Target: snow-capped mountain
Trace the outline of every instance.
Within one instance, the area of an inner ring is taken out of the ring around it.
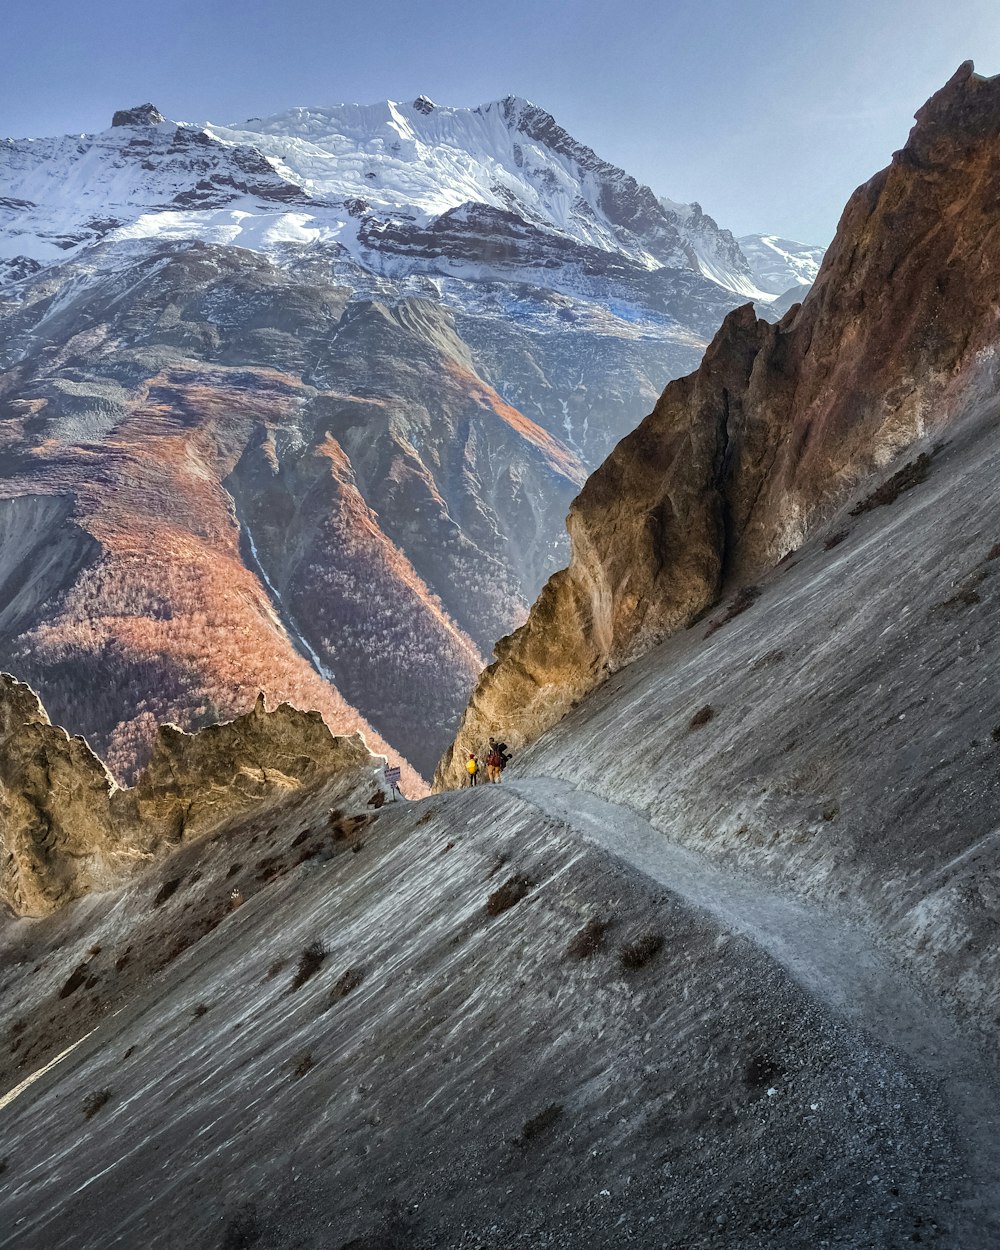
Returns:
[[[468,218],[454,215],[474,204],[480,222],[501,236],[514,254],[495,258],[502,269],[519,259],[532,268],[512,223],[538,234],[584,249],[594,267],[595,252],[650,272],[665,267],[698,273],[747,298],[761,297],[739,245],[699,208],[657,198],[650,189],[573,139],[547,112],[516,96],[472,109],[439,107],[422,96],[413,102],[294,110],[229,126],[168,123],[151,104],[117,114],[112,128],[94,135],[4,142],[0,149],[0,184],[5,189],[0,220],[0,255],[48,262],[100,238],[193,238],[264,250],[283,244],[337,243],[356,259],[377,264],[386,243],[410,232],[422,235],[445,215],[467,226]],[[455,274],[446,257],[427,255],[421,268]],[[411,248],[406,264],[412,269],[419,261]]]
[[[294,110],[229,126],[177,124],[149,105],[119,112],[100,134],[0,142],[0,605],[0,665],[30,679],[64,723],[90,736],[125,777],[141,762],[155,718],[191,726],[243,711],[259,689],[319,709],[338,731],[366,722],[403,757],[428,774],[494,641],[518,625],[547,577],[565,561],[565,511],[586,475],[651,408],[667,381],[692,370],[728,311],[750,300],[767,303],[737,242],[696,205],[667,201],[575,140],[547,112],[515,96],[474,109],[444,108],[421,96],[413,102]],[[29,595],[22,572],[36,561]]]
[[[746,235],[738,240],[739,248],[749,263],[754,283],[763,291],[774,297],[784,296],[796,286],[809,287],[815,279],[826,250],[824,247],[807,245],[772,235]]]

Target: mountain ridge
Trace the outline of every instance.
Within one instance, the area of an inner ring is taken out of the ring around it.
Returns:
[[[402,213],[418,225],[469,202],[510,209],[580,243],[622,253],[640,266],[688,268],[747,297],[767,298],[756,286],[738,243],[695,204],[679,204],[661,197],[572,137],[546,110],[523,98],[510,96],[470,109],[444,108],[425,100],[293,109],[229,126],[169,122],[152,104],[117,112],[108,131],[56,140],[3,140],[0,165],[11,193],[6,210],[39,208],[58,186],[57,202],[88,195],[87,173],[100,182],[100,165],[108,165],[109,200],[72,228],[53,232],[48,248],[40,239],[32,251],[29,231],[20,231],[28,259],[52,259],[54,248],[69,250],[92,237],[141,231],[141,217],[133,225],[113,215],[139,191],[122,185],[131,158],[148,174],[162,166],[161,200],[148,201],[145,208],[215,210],[246,196],[320,206],[332,196],[350,220],[316,227],[326,241],[340,240],[353,251],[349,222],[375,209]],[[169,184],[178,153],[186,152],[201,176],[197,186],[182,190]],[[461,168],[450,154],[464,151],[480,168]],[[291,236],[307,228],[301,221],[288,227]],[[38,163],[53,167],[46,181]]]

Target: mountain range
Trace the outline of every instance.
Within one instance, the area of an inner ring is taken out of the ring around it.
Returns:
[[[816,249],[738,242],[695,205],[665,200],[576,141],[540,108],[514,96],[476,109],[443,109],[423,96],[412,102],[297,110],[229,126],[174,124],[149,104],[117,113],[102,133],[0,143],[0,528],[0,662],[34,684],[59,722],[87,735],[121,778],[131,779],[147,758],[156,724],[170,719],[189,729],[247,710],[258,692],[321,709],[334,729],[366,728],[374,746],[430,774],[494,640],[520,623],[543,582],[567,557],[562,518],[585,477],[650,408],[667,380],[692,368],[727,311],[814,275]]]

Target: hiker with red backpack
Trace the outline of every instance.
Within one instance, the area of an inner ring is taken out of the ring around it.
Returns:
[[[488,780],[492,783],[499,783],[501,779],[501,774],[507,763],[512,757],[508,751],[506,743],[499,742],[491,735],[489,742],[486,758]]]

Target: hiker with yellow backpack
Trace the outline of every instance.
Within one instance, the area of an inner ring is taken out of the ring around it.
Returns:
[[[474,753],[470,753],[466,764],[466,768],[470,786],[474,786],[478,784],[478,778],[480,770],[479,762]]]

